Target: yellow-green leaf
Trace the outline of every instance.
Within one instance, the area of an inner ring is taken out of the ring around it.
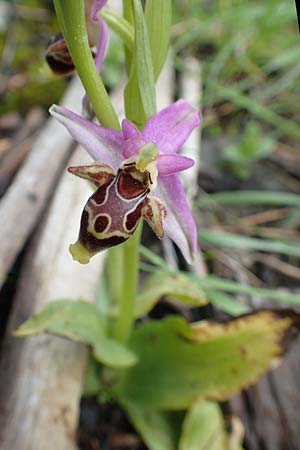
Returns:
[[[183,421],[182,433],[179,444],[179,450],[229,450],[228,441],[225,430],[225,426],[223,416],[220,408],[218,404],[213,402],[195,402],[187,413],[184,422]]]
[[[118,342],[108,338],[101,338],[98,342],[94,344],[93,349],[93,354],[96,359],[100,362],[108,366],[114,367],[116,368],[129,367],[137,363],[137,356],[132,352],[124,346]]]
[[[147,0],[145,7],[145,15],[148,31],[153,64],[155,81],[158,78],[166,58],[168,50],[170,37],[170,32],[172,17],[172,0]]]
[[[201,306],[207,303],[204,293],[200,287],[192,280],[184,275],[179,273],[175,274],[171,274],[163,272],[156,272],[148,277],[142,288],[141,292],[138,296],[137,300],[135,313],[136,317],[141,317],[149,312],[161,298],[166,297],[178,300],[192,306]]]
[[[19,327],[14,333],[15,336],[30,336],[45,333],[49,333],[59,335],[70,339],[88,344],[96,342],[104,336],[105,332],[99,311],[96,306],[84,301],[74,301],[62,300],[50,303],[41,311],[30,318]]]
[[[125,102],[126,117],[133,122],[140,128],[144,126],[147,120],[156,113],[156,103],[155,84],[153,67],[148,32],[142,5],[140,0],[132,0],[133,7],[135,36],[134,49],[130,65],[130,72],[129,79],[124,92]]]
[[[132,423],[143,439],[149,449],[150,450],[177,450],[177,430],[178,426],[174,426],[172,422],[172,418],[170,413],[150,409],[146,409],[141,405],[130,403],[122,404],[122,405],[126,411]]]
[[[105,329],[104,322],[98,309],[95,305],[82,301],[66,301],[56,301],[49,304],[40,312],[29,319],[18,328],[14,333],[15,336],[22,337],[48,333],[71,339],[91,346],[95,357],[98,361],[108,366],[118,368],[130,367],[137,362],[137,358],[135,354],[127,348],[119,343],[105,336]]]
[[[148,31],[142,6],[140,0],[133,0],[135,35],[135,44],[136,68],[139,88],[142,102],[146,117],[149,118],[156,113],[156,103],[155,84],[152,60]]]
[[[178,409],[188,408],[195,399],[212,399],[225,400],[240,390],[254,383],[276,363],[278,363],[284,350],[283,342],[287,341],[286,337],[292,337],[290,332],[294,325],[299,326],[299,316],[285,311],[262,311],[240,317],[226,323],[206,322],[189,325],[182,318],[172,317],[159,321],[153,321],[139,325],[132,335],[129,348],[139,357],[138,363],[132,368],[121,371],[119,381],[115,388],[116,395],[125,401],[143,404],[145,408]]]
[[[129,51],[130,50],[132,53],[134,46],[134,29],[131,23],[130,23],[124,18],[116,14],[107,8],[103,8],[101,11],[101,15],[107,24],[122,40]]]

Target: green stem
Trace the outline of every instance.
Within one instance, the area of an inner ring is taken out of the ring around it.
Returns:
[[[116,322],[115,333],[115,338],[120,342],[125,343],[128,341],[134,320],[135,305],[137,293],[137,288],[139,268],[139,247],[142,230],[142,223],[141,223],[135,233],[123,246],[124,257],[123,276],[123,299],[120,308],[119,315]]]
[[[72,57],[73,62],[89,98],[91,104],[99,121],[103,126],[119,130],[120,126],[118,118],[114,110],[106,90],[96,68],[91,53],[85,22],[84,0],[77,0],[76,5],[69,0],[54,0],[56,12],[61,29],[67,42],[68,47]]]
[[[118,246],[110,249],[108,255],[107,266],[109,293],[112,305],[121,305],[123,297],[123,246]]]
[[[123,246],[123,289],[122,300],[118,317],[116,321],[114,338],[123,343],[126,343],[129,339],[134,320],[134,316],[137,291],[139,264],[139,246],[141,238],[142,228],[142,223],[141,223],[135,233]],[[123,5],[124,18],[131,24],[134,24],[133,9],[133,4],[132,0],[124,0]],[[125,49],[126,65],[128,74],[130,72],[130,68],[132,61],[132,53]],[[136,104],[136,108],[140,108],[139,96],[135,95]],[[129,113],[126,117],[130,120],[133,120]]]
[[[116,324],[115,331],[115,338],[125,344],[129,339],[134,320],[135,306],[137,293],[137,289],[139,269],[139,248],[143,224],[141,223],[136,232],[123,246],[124,255],[123,278],[123,298]],[[141,63],[143,59],[142,50],[150,53],[149,41],[145,41],[146,27],[141,4],[137,1],[129,0],[124,0],[123,6],[124,10],[124,16],[128,22],[134,24],[135,19],[139,21],[135,26],[135,54],[138,46],[140,50],[138,61],[133,62],[132,58],[132,54],[126,53],[126,64],[131,76],[138,76],[132,71],[137,69],[136,65]],[[144,97],[146,91],[150,88],[142,82],[140,87],[136,87],[143,91],[141,96],[137,90],[132,90],[130,97],[125,95],[125,109],[129,120],[134,121],[135,116],[137,111],[143,111],[142,97]],[[152,96],[151,100],[155,106],[155,89],[153,83],[153,88],[148,95]],[[137,42],[137,39],[143,40],[145,48],[141,48],[141,43]],[[140,124],[141,128],[146,124],[143,118]],[[134,108],[128,104],[133,101],[134,103]],[[140,28],[137,34],[137,24]],[[130,68],[133,63],[134,65]]]

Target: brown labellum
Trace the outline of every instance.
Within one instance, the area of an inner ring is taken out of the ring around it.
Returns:
[[[116,175],[110,167],[103,164],[68,168],[70,172],[76,175],[91,180],[98,188],[87,202],[82,214],[78,241],[70,247],[73,258],[82,263],[87,263],[92,256],[101,251],[124,242],[134,233],[141,218],[145,219],[159,238],[163,238],[163,221],[166,215],[165,206],[155,197],[148,198],[152,184],[150,174],[147,170],[143,172],[137,169],[134,163],[130,163],[119,169]]]

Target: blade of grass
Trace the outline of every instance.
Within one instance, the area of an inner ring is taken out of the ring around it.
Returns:
[[[236,300],[232,297],[225,293],[217,290],[210,289],[206,289],[205,292],[208,300],[215,306],[225,312],[233,316],[237,316],[249,312],[250,310],[248,306],[243,304]]]
[[[233,87],[221,85],[208,79],[207,81],[210,89],[214,89],[216,96],[223,100],[225,99],[235,104],[240,108],[245,109],[260,119],[265,121],[278,128],[281,132],[290,136],[296,139],[300,139],[300,129],[298,124],[291,120],[281,116],[276,113],[269,108],[259,103],[248,96],[239,92]]]
[[[275,290],[262,288],[255,288],[247,285],[243,285],[237,282],[210,275],[204,277],[200,277],[186,272],[186,275],[192,277],[195,282],[202,288],[208,297],[210,292],[215,291],[219,292],[232,293],[260,296],[262,298],[283,302],[287,304],[300,306],[300,294],[296,294],[289,291],[284,291],[279,288]],[[140,252],[144,257],[162,270],[172,273],[176,273],[165,261],[149,249],[148,249],[140,245]],[[221,304],[219,296],[219,305]]]
[[[286,255],[300,257],[300,245],[292,242],[285,242],[280,240],[270,239],[261,239],[243,236],[230,233],[210,231],[202,231],[198,233],[198,235],[201,242],[204,243],[219,247],[227,247],[231,248],[252,250],[269,252],[278,253]]]
[[[192,277],[205,292],[205,293],[211,290],[223,291],[229,293],[233,293],[249,295],[253,295],[272,300],[283,302],[287,304],[300,306],[300,294],[297,294],[286,291],[280,290],[278,288],[274,290],[262,288],[255,288],[247,285],[243,285],[237,282],[220,278],[215,276],[208,276],[201,278],[197,277],[194,275],[188,275]]]
[[[250,191],[243,191],[237,192],[225,191],[219,193],[207,195],[200,198],[196,201],[197,205],[201,207],[206,206],[213,206],[214,204],[223,205],[264,205],[275,206],[279,205],[300,207],[300,199],[299,195],[283,192]]]

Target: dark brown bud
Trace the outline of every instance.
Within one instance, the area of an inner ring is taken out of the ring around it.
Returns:
[[[58,33],[51,38],[46,47],[45,58],[49,66],[54,74],[62,76],[70,75],[75,69],[72,59],[71,55],[67,46],[67,44],[62,34]],[[95,57],[95,51],[91,50],[93,57]]]

